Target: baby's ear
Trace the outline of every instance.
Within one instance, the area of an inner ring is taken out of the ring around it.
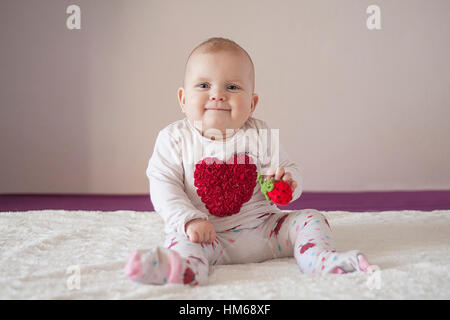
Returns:
[[[252,115],[254,111],[259,100],[259,96],[255,93],[252,94],[251,107],[251,113]]]
[[[179,103],[183,113],[185,113],[184,104],[185,106],[185,98],[184,89],[185,88],[181,87],[178,90],[178,97]]]

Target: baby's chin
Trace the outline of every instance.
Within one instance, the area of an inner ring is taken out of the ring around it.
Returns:
[[[241,121],[234,120],[229,117],[225,115],[220,115],[209,113],[211,114],[204,114],[201,120],[195,120],[190,123],[194,123],[196,128],[203,131],[210,130],[208,131],[215,132],[213,131],[219,132],[219,131],[226,135],[227,131],[235,131],[242,127],[245,122],[243,118]]]
[[[235,127],[231,124],[229,120],[219,116],[215,117],[207,116],[205,115],[202,120],[202,124],[203,130],[211,129],[216,129],[221,131],[224,132],[228,129],[230,130],[234,128]]]

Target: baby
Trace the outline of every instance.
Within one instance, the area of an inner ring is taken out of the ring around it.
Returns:
[[[191,53],[186,63],[183,87],[178,90],[179,105],[186,117],[169,125],[159,132],[146,172],[150,183],[150,194],[155,210],[164,220],[166,236],[164,247],[133,251],[125,268],[126,275],[131,279],[140,283],[160,285],[170,283],[197,285],[206,284],[213,265],[222,264],[250,263],[285,257],[294,257],[301,271],[305,273],[343,273],[370,270],[370,265],[364,255],[356,250],[337,253],[333,246],[331,230],[327,220],[323,214],[313,209],[298,210],[293,212],[282,211],[274,204],[267,201],[256,178],[259,171],[264,177],[287,182],[293,191],[292,202],[300,197],[302,185],[299,167],[292,162],[276,140],[268,144],[267,133],[276,138],[278,131],[270,129],[265,122],[252,117],[258,102],[258,95],[254,93],[255,79],[253,62],[247,52],[233,41],[221,38],[212,38],[197,46]]]

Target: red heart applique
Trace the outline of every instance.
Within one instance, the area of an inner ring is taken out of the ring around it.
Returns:
[[[257,182],[257,168],[249,156],[242,154],[236,154],[225,163],[217,158],[212,157],[206,158],[198,162],[195,166],[194,179],[194,184],[197,188],[197,193],[211,214],[219,217],[230,216],[239,212],[243,204],[250,200]]]

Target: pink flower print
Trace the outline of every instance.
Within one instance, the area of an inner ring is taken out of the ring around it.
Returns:
[[[300,250],[300,254],[302,254],[309,249],[315,246],[315,244],[313,243],[308,243],[304,245],[303,245]]]
[[[169,249],[174,246],[179,242],[173,240],[176,240],[176,237],[175,237],[171,239],[171,243],[168,248]]]

